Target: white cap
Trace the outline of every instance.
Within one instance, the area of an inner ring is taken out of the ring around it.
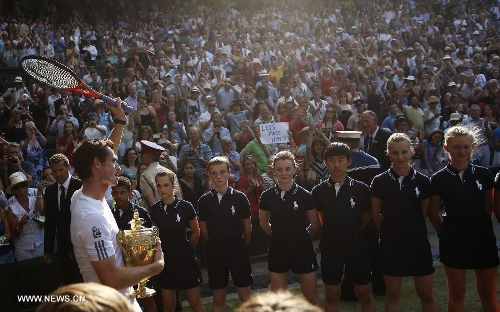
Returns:
[[[451,59],[451,56],[449,55],[445,55],[443,58],[443,60]]]
[[[162,152],[166,150],[161,146],[153,142],[145,140],[142,140],[140,141],[141,145],[141,153],[145,153],[155,155],[161,155]]]
[[[359,140],[361,136],[362,132],[358,131],[338,131],[336,132],[339,140]]]
[[[450,119],[448,120],[453,121],[459,121],[462,117],[460,113],[456,112],[454,113],[453,113],[450,115]]]

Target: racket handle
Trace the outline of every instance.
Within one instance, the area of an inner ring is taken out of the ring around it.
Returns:
[[[104,101],[104,102],[114,106],[116,106],[116,102],[114,99],[107,96],[103,94],[100,97],[100,99]],[[124,102],[124,106],[123,104],[122,106],[125,112],[129,113],[129,114],[133,112],[134,110],[134,108],[128,105]]]

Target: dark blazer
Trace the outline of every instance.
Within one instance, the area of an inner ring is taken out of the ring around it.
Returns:
[[[60,210],[58,204],[58,190],[59,184],[56,182],[47,187],[45,191],[45,223],[44,246],[44,253],[49,254],[53,254],[54,241],[57,236],[58,249],[59,253],[73,253],[73,247],[70,232],[71,213],[70,212],[71,198],[74,192],[82,187],[82,182],[76,178],[72,177],[70,181],[65,200],[61,205]]]
[[[368,150],[368,137],[365,137],[364,144],[364,150],[369,154],[374,157],[379,161],[382,171],[389,169],[391,165],[391,161],[387,156],[387,141],[391,134],[391,133],[383,129],[379,128],[375,137],[373,143]]]

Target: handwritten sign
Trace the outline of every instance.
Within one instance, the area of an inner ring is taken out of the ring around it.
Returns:
[[[289,142],[289,134],[288,136],[289,122],[280,122],[278,123],[260,124],[260,128],[261,142],[265,144],[280,143],[284,143]]]

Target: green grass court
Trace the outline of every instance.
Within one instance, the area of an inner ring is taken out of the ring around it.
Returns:
[[[436,271],[434,275],[434,294],[438,303],[440,311],[447,311],[447,284],[444,269],[442,265],[436,265]],[[413,282],[413,278],[404,278],[403,283],[403,294],[401,304],[401,311],[421,311],[420,302],[414,290]],[[473,271],[467,271],[466,299],[465,300],[465,311],[471,312],[482,311],[481,304],[476,289],[474,275]],[[360,311],[359,303],[347,302],[341,301],[340,306],[340,311],[344,311],[348,312],[355,311]],[[236,299],[226,301],[226,311],[233,311],[239,306],[240,302]],[[377,311],[384,311],[384,297],[374,296]],[[319,297],[323,300],[324,298],[323,286],[318,284]],[[204,303],[205,307],[207,311],[211,311],[211,307],[210,303]],[[295,293],[300,293],[300,288],[290,290]],[[497,295],[500,288],[499,282],[497,280]],[[182,311],[193,311],[185,307]]]

